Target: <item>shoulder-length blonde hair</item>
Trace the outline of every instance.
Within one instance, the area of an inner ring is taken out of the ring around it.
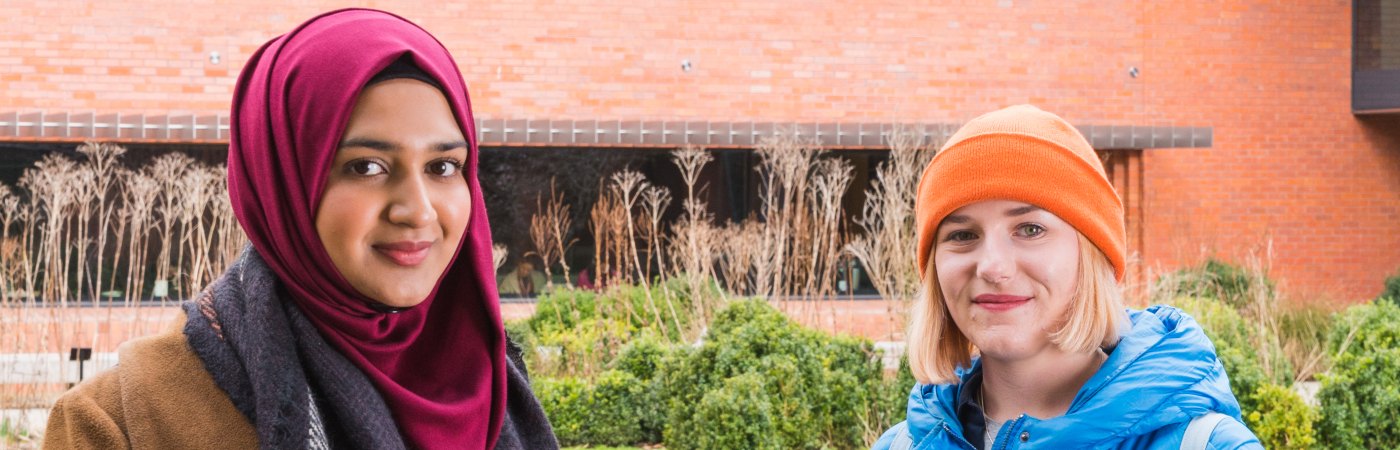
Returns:
[[[1104,254],[1082,234],[1078,234],[1080,252],[1077,288],[1064,325],[1051,335],[1051,341],[1068,352],[1087,352],[1097,348],[1114,346],[1118,341],[1120,328],[1127,320],[1123,307],[1121,287],[1117,284],[1113,265]],[[956,372],[957,367],[970,367],[972,357],[976,349],[954,322],[949,312],[938,281],[932,254],[927,265],[922,291],[913,309],[907,340],[908,358],[914,376],[921,384],[958,383]]]

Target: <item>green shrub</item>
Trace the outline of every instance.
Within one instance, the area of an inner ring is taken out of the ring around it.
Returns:
[[[735,302],[717,315],[705,342],[697,349],[683,349],[664,359],[658,377],[669,410],[664,435],[668,448],[753,448],[770,444],[767,440],[752,441],[754,446],[712,447],[701,442],[750,442],[756,430],[772,429],[781,448],[856,448],[864,445],[863,422],[873,397],[881,394],[882,369],[869,342],[845,337],[834,337],[802,328],[760,299]],[[695,405],[740,393],[722,393],[740,383],[763,392],[766,396],[746,392],[763,408],[751,405],[728,405],[727,408],[744,408],[748,418],[742,421],[716,420]],[[763,417],[782,418],[765,426]]]
[[[1332,310],[1321,304],[1310,303],[1308,304],[1296,304],[1282,310],[1278,317],[1278,329],[1284,350],[1293,366],[1296,380],[1311,380],[1318,373],[1326,371],[1330,364],[1329,354],[1326,344],[1336,316]]]
[[[882,393],[877,399],[877,404],[884,407],[876,412],[883,415],[880,431],[904,420],[906,416],[909,396],[913,386],[917,383],[912,374],[912,370],[909,364],[907,355],[901,357],[899,367],[893,379],[885,380],[881,389]]]
[[[539,401],[561,445],[574,445],[581,442],[588,422],[592,420],[587,409],[588,387],[584,381],[576,378],[552,378],[535,376],[532,380],[533,393]]]
[[[1255,295],[1273,295],[1275,283],[1259,273],[1254,273],[1244,268],[1211,258],[1198,267],[1183,269],[1171,275],[1162,278],[1162,282],[1169,284],[1163,288],[1174,296],[1207,297],[1219,299],[1237,310],[1243,309]]]
[[[1293,372],[1289,361],[1277,344],[1277,340],[1258,335],[1262,331],[1246,322],[1238,312],[1223,302],[1207,298],[1181,297],[1174,302],[1177,306],[1195,318],[1214,345],[1218,356],[1229,378],[1232,390],[1246,415],[1262,408],[1255,398],[1255,394],[1264,384],[1291,385]]]
[[[528,320],[530,328],[536,332],[546,329],[571,329],[576,327],[583,321],[595,318],[598,314],[597,293],[589,290],[560,288],[547,291],[538,297],[535,304],[535,312]]]
[[[535,383],[536,395],[555,429],[556,435],[562,445],[620,445],[633,444],[646,441],[641,418],[636,412],[644,409],[646,403],[654,399],[649,395],[650,388],[631,374],[623,371],[606,371],[595,377],[590,384],[578,379],[571,378],[551,379],[542,378]]]
[[[1339,314],[1328,338],[1328,347],[1332,355],[1350,354],[1355,355],[1366,355],[1381,349],[1389,349],[1400,348],[1400,305],[1388,303],[1377,303],[1352,307]]]
[[[644,334],[624,346],[614,363],[614,368],[630,373],[642,380],[652,380],[666,353],[666,346],[652,334]]]
[[[1360,449],[1365,448],[1400,448],[1400,393],[1400,341],[1400,305],[1384,302],[1352,307],[1341,314],[1329,339],[1329,346],[1337,356],[1330,372],[1321,376],[1322,387],[1318,395],[1321,404],[1320,439],[1327,448]]]
[[[1387,278],[1384,283],[1384,287],[1380,295],[1378,296],[1377,301],[1388,301],[1393,304],[1400,304],[1400,272],[1397,272],[1396,274]]]
[[[541,374],[548,376],[587,376],[602,370],[620,348],[636,334],[637,330],[625,322],[594,317],[581,321],[577,327],[561,329],[557,328],[547,328],[536,331],[536,363],[530,367],[538,367]]]
[[[546,329],[574,329],[595,318],[602,317],[624,322],[634,329],[650,329],[669,340],[676,341],[694,325],[693,296],[684,282],[673,279],[651,287],[649,301],[646,288],[634,285],[618,285],[599,292],[589,290],[561,288],[548,291],[537,298],[535,314],[529,319],[531,328],[537,332]],[[702,296],[713,297],[719,294],[707,291]]]
[[[1253,396],[1257,404],[1257,409],[1245,415],[1244,420],[1249,427],[1258,437],[1266,449],[1310,449],[1316,444],[1316,433],[1313,425],[1318,419],[1318,412],[1306,403],[1299,395],[1288,388],[1270,383],[1258,387]]]
[[[504,327],[506,334],[510,340],[523,349],[532,349],[535,345],[534,331],[529,327],[528,320],[514,320],[504,322]]]
[[[669,448],[726,449],[785,449],[775,431],[775,422],[782,422],[783,418],[774,418],[772,405],[765,389],[768,380],[755,373],[749,373],[726,379],[717,389],[706,392],[694,408],[696,426],[686,431],[685,440],[667,439]]]
[[[636,408],[633,412],[641,428],[641,442],[661,442],[666,418],[666,409],[664,400],[661,396],[659,383],[657,375],[668,352],[667,346],[654,336],[649,334],[645,334],[624,347],[614,364],[614,369],[634,375],[645,388],[643,398],[636,403]]]

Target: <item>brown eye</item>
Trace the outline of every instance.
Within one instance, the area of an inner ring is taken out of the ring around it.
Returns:
[[[432,174],[445,177],[457,175],[461,169],[461,163],[453,160],[438,160],[429,164],[428,171]]]
[[[381,163],[371,160],[356,160],[347,164],[347,170],[352,174],[362,176],[371,176],[378,175],[388,172]]]

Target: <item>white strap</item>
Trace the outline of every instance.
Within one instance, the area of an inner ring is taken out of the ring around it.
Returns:
[[[896,431],[895,436],[888,450],[909,450],[913,444],[912,437],[908,429],[907,422],[902,422],[896,426]]]
[[[1217,412],[1209,412],[1192,419],[1187,428],[1183,437],[1180,448],[1182,450],[1206,450],[1211,435],[1220,422],[1229,417]]]

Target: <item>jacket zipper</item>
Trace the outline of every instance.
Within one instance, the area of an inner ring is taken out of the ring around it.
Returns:
[[[954,442],[962,444],[965,450],[976,450],[976,447],[969,442],[959,433],[954,432],[947,424],[946,422],[942,423],[942,427],[948,435],[954,437]]]
[[[1003,435],[999,432],[997,438],[994,442],[993,446],[1001,450],[1006,450],[1010,445],[1012,436],[1017,436],[1018,432],[1023,420],[1026,416],[1022,414],[1010,424],[1010,432]],[[999,441],[1003,444],[999,446],[995,445],[995,441]]]

